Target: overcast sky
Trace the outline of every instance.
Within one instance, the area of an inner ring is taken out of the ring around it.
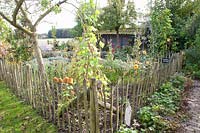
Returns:
[[[50,30],[52,26],[56,26],[56,28],[71,28],[75,26],[76,25],[75,18],[75,10],[72,6],[68,5],[65,5],[61,13],[56,15],[54,14],[52,14],[46,17],[44,21],[38,26],[37,32],[40,33],[46,33]],[[135,2],[136,8],[136,12],[138,8],[143,9],[144,9],[148,1],[149,0],[134,0]],[[107,2],[106,1],[108,0],[98,0],[98,3],[100,7],[101,7],[105,6]],[[71,0],[71,2],[74,2],[74,0]],[[72,4],[76,4],[78,3],[74,3]]]

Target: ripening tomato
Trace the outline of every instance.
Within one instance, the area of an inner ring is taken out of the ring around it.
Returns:
[[[55,78],[54,76],[53,81],[57,83],[59,82],[59,79],[56,77]]]
[[[65,77],[63,80],[64,83],[68,83],[69,77]]]
[[[72,86],[73,82],[73,78],[69,78],[68,80],[68,84],[71,84]]]
[[[62,78],[59,78],[59,83],[63,83],[63,82]]]

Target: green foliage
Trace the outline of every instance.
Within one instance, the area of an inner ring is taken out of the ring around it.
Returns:
[[[121,125],[119,131],[116,132],[119,133],[138,133],[138,131],[134,129],[130,128],[128,128],[124,125]]]
[[[149,106],[145,107],[144,107],[140,109],[138,119],[139,117],[140,122],[142,123],[143,129],[140,130],[142,131],[149,132],[162,131],[166,130],[166,128],[168,124],[168,122],[160,116],[153,112],[152,107],[147,107]],[[157,108],[159,108],[158,106]]]
[[[196,0],[166,0],[166,7],[171,10],[172,15],[171,16],[172,21],[172,25],[175,31],[175,33],[173,36],[178,43],[178,50],[181,50],[185,48],[192,46],[195,39],[195,35],[199,26],[200,19],[199,14],[200,16],[199,11],[200,1]]]
[[[57,14],[61,12],[61,7],[59,6],[55,6],[53,10],[55,14]]]
[[[129,46],[124,47],[121,49],[117,49],[117,50],[113,55],[111,51],[109,51],[107,59],[102,61],[103,63],[103,71],[109,80],[113,83],[117,83],[119,79],[123,78],[125,82],[128,81],[133,80],[133,81],[138,78],[140,78],[140,74],[143,73],[147,72],[149,73],[151,72],[149,68],[151,68],[151,64],[152,60],[146,51],[140,51],[140,47],[141,43],[139,39],[138,38],[134,46],[133,47]]]
[[[140,79],[140,76],[143,72],[143,74],[147,72],[148,74],[151,73],[151,58],[148,57],[148,55],[139,54],[137,57],[138,58],[134,57],[134,59],[130,58],[127,59],[129,60],[123,61],[120,59],[116,59],[112,60],[112,59],[103,60],[103,71],[108,79],[113,83],[117,83],[119,79],[123,78],[125,82],[133,80],[134,82],[136,79]],[[136,68],[134,68],[135,66],[136,64]]]
[[[96,6],[93,2],[93,0],[91,0],[91,1],[83,3],[81,3],[79,8],[78,9],[76,16],[76,19],[77,25],[72,28],[70,32],[71,33],[73,37],[81,37],[83,35],[83,31],[87,29],[83,28],[87,25],[91,25],[95,28],[96,28],[98,24],[96,22],[98,18],[98,17],[95,16],[100,14],[98,10],[96,10]]]
[[[102,70],[103,66],[99,63],[100,57],[100,53],[96,47],[97,38],[95,34],[94,33],[96,30],[94,26],[97,22],[97,20],[99,13],[95,8],[95,6],[93,0],[89,0],[91,1],[88,3],[83,4],[79,12],[82,14],[80,15],[84,18],[80,18],[83,26],[84,32],[83,37],[79,38],[78,43],[77,41],[79,47],[76,47],[74,56],[70,64],[69,71],[71,75],[76,81],[77,83],[82,84],[84,79],[88,81],[93,78],[95,78],[98,80],[102,81],[103,85],[107,85],[108,80],[104,74]]]
[[[49,8],[51,8],[51,7],[53,3],[53,1],[49,0],[41,0],[40,3],[43,11]],[[57,14],[61,12],[61,10],[60,6],[54,6],[53,10],[55,14]]]
[[[76,55],[72,58],[72,61],[69,69],[72,75],[76,80],[77,82],[82,83],[84,78],[88,80],[92,78],[95,78],[99,80],[104,81],[106,80],[106,78],[101,70],[103,66],[99,63],[100,55],[96,47],[96,38],[95,34],[92,33],[93,27],[86,27],[88,28],[88,32],[84,34],[83,39],[82,37],[79,43],[79,48],[78,46],[75,50]]]
[[[1,98],[0,107],[0,132],[3,133],[11,133],[16,132],[14,133],[29,132],[31,133],[36,132],[44,132],[53,133],[57,132],[56,126],[48,122],[40,116],[38,114],[32,107],[25,104],[21,101],[15,96],[11,93],[10,93],[8,88],[6,87],[4,83],[0,82],[0,100]]]
[[[4,20],[0,18],[0,41],[3,41],[8,42],[10,39],[9,38],[11,34],[11,28],[3,21]]]
[[[170,81],[175,88],[179,88],[181,90],[185,89],[184,88],[184,83],[186,79],[180,74],[178,75],[172,76],[172,79],[171,77]]]
[[[195,41],[194,42],[197,47],[200,47],[200,25],[195,36]]]
[[[48,31],[48,38],[73,38],[74,36],[72,33],[72,29],[55,29],[55,26],[53,29]]]
[[[56,30],[55,26],[52,26],[51,33],[53,38],[56,39],[57,30]]]
[[[186,37],[188,38],[188,42],[189,41],[195,42],[195,39],[196,35],[199,35],[199,31],[198,30],[200,27],[200,14],[195,14],[193,15],[189,18],[188,19],[185,25],[185,30],[187,34],[186,33]],[[190,46],[192,46],[191,43]]]
[[[30,59],[31,59],[32,55],[32,48],[31,48],[27,45],[30,43],[28,39],[29,38],[24,37],[16,30],[15,34],[8,25],[1,19],[0,20],[0,41],[4,42],[3,43],[3,44],[7,44],[7,47],[10,47],[5,49],[7,49],[8,56],[7,54],[6,59],[9,59],[11,61],[18,62],[22,61],[26,61]]]
[[[27,61],[31,59],[32,55],[32,48],[31,48],[26,45],[22,44],[23,45],[16,45],[12,46],[10,53],[10,56],[8,58],[12,63],[12,61],[16,62]]]
[[[155,92],[154,96],[153,94],[152,96],[149,100],[150,104],[153,105],[160,105],[158,106],[162,107],[160,111],[160,113],[165,114],[163,115],[170,114],[174,114],[177,109],[178,109],[177,104],[177,103],[180,98],[179,95],[180,97],[180,90],[176,88],[173,85],[172,87],[172,83],[168,82],[168,83],[162,85],[158,92]]]
[[[196,33],[195,36],[195,38],[193,37],[190,38],[194,38],[194,42],[192,39],[191,43],[193,43],[193,46],[186,50],[185,54],[186,58],[186,61],[185,72],[190,75],[194,77],[195,78],[196,78],[200,79],[200,62],[199,60],[200,56],[200,51],[199,53],[200,49],[200,24],[198,29],[193,29],[197,31],[192,31]],[[200,16],[198,16],[199,21],[200,20]]]
[[[200,47],[196,46],[194,47],[192,47],[187,50],[186,50],[185,54],[186,58],[186,61],[185,72],[190,75],[194,77],[194,78],[198,78],[199,80],[200,76],[199,74],[200,72],[200,64],[199,57],[200,59],[200,54],[199,50],[200,52]]]
[[[176,75],[171,78],[170,81],[162,85],[158,91],[153,94],[149,99],[148,97],[148,106],[143,107],[139,110],[138,114],[138,118],[141,125],[140,130],[140,131],[149,132],[164,132],[172,130],[175,128],[174,125],[175,121],[168,119],[170,117],[174,115],[175,115],[175,113],[179,108],[179,107],[181,92],[183,89],[183,85],[185,81],[185,79],[184,77],[180,75]]]
[[[105,60],[103,63],[103,71],[108,79],[112,82],[110,83],[117,83],[118,80],[127,73],[131,68],[132,70],[132,68],[128,63],[124,62],[121,60],[116,59],[114,60]]]
[[[114,58],[117,59],[121,60],[125,62],[127,62],[131,57],[131,59],[135,59],[140,60],[138,59],[140,56],[140,50],[141,42],[139,38],[137,38],[135,42],[134,46],[125,46],[121,48],[116,48],[114,54]]]
[[[199,62],[200,55],[200,51],[199,53],[200,48],[196,47],[192,47],[194,48],[191,48],[185,51],[187,52],[185,52],[186,58],[186,63],[189,64],[195,64],[200,65],[200,60]]]
[[[130,128],[126,128],[123,124],[121,127],[119,131],[119,133],[120,133],[120,131],[123,133],[128,132],[132,133],[133,132],[170,132],[176,128],[176,125],[177,121],[173,120],[173,116],[177,113],[176,112],[179,108],[181,92],[182,92],[184,87],[183,87],[186,80],[181,74],[179,74],[171,77],[169,82],[167,82],[161,86],[159,90],[153,94],[149,99],[148,97],[147,103],[148,105],[143,107],[138,111],[138,115],[137,116],[139,121],[138,122],[136,127]]]
[[[70,32],[73,37],[81,37],[83,32],[83,28],[81,23],[79,19],[76,19],[77,25],[72,28]]]
[[[47,8],[49,6],[50,2],[50,0],[41,0],[40,3],[43,8],[43,10]]]
[[[81,4],[77,12],[77,17],[78,21],[80,21],[82,26],[84,30],[88,30],[84,28],[86,27],[84,26],[94,26],[92,27],[96,28],[98,24],[97,23],[98,17],[100,13],[99,10],[96,10],[96,6],[93,0],[88,1],[90,2],[85,2],[81,3]]]
[[[200,79],[200,70],[196,71],[195,72],[194,70],[193,75],[196,79]]]
[[[21,36],[23,35],[17,32],[14,33],[12,32],[9,38],[10,49],[9,47],[8,51],[9,53],[7,57],[5,58],[7,59],[11,62],[13,62],[20,63],[18,62],[28,61],[32,59],[33,55],[33,49],[30,44],[30,38],[26,36]]]
[[[135,26],[133,22],[134,19],[136,19],[136,15],[135,6],[133,2],[129,1],[127,2],[129,3],[125,4],[125,1],[121,0],[111,0],[108,6],[103,8],[101,13],[100,18],[99,20],[102,25],[100,29],[105,30],[114,30],[125,27],[125,25],[127,25],[132,28]]]
[[[151,14],[151,17],[152,33],[151,37],[152,41],[152,47],[151,45],[152,54],[157,55],[162,55],[166,54],[171,51],[174,50],[175,50],[175,45],[177,44],[173,42],[173,40],[172,35],[174,34],[174,30],[172,26],[171,13],[172,12],[168,9],[162,6],[162,4],[158,2],[155,6]]]
[[[60,50],[71,51],[72,51],[73,47],[71,46],[70,46],[69,42],[63,42],[59,45],[56,45],[54,48],[54,49],[62,51]]]
[[[101,30],[115,30],[117,34],[117,43],[119,43],[119,30],[120,28],[124,29],[125,28],[132,28],[132,29],[136,27],[134,23],[134,21],[136,18],[136,14],[134,2],[128,1],[127,5],[124,0],[112,0],[108,2],[108,6],[104,7],[101,12],[99,19],[99,23],[100,25],[97,27]],[[117,44],[119,45],[121,44]]]
[[[133,53],[132,52],[133,47],[129,46],[127,46],[117,49],[116,50],[114,53],[114,58],[117,59],[124,61],[127,61],[129,56]]]
[[[8,53],[8,56],[7,54],[6,59],[9,59],[9,61],[19,62],[22,61],[26,61],[30,59],[31,59],[32,55],[32,48],[29,48],[31,47],[27,45],[30,44],[29,38],[28,38],[16,30],[14,33],[8,25],[1,19],[0,20],[0,40],[2,43],[7,45],[2,47],[6,47],[6,53]],[[4,51],[5,53],[5,49],[1,49]]]

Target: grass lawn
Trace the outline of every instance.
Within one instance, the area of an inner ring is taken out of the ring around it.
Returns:
[[[36,113],[36,111],[31,108],[31,106],[26,105],[10,92],[3,82],[0,82],[0,133],[56,133],[57,131],[56,127],[54,125],[49,123]]]

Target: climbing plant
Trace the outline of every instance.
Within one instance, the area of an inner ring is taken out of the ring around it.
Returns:
[[[102,71],[101,71],[103,66],[100,63],[100,51],[96,48],[96,44],[97,40],[95,33],[98,30],[94,27],[97,22],[97,17],[98,19],[99,12],[96,8],[93,0],[90,0],[90,2],[86,4],[83,4],[81,10],[79,11],[79,15],[82,23],[83,29],[83,36],[78,39],[78,43],[79,45],[75,50],[75,54],[70,65],[69,70],[71,74],[71,77],[74,77],[77,83],[82,83],[84,79],[87,81],[92,78],[95,78],[102,81],[102,83],[106,85],[108,81],[106,77]],[[104,43],[100,42],[100,46],[103,47]]]
[[[4,22],[2,18],[0,18],[0,41],[8,41],[11,31],[11,30],[5,22],[5,20]]]
[[[172,21],[170,17],[171,15],[171,11],[164,6],[163,3],[157,2],[151,14],[151,19],[152,31],[151,40],[152,44],[151,47],[151,51],[153,55],[164,55],[174,50],[175,50],[176,43],[174,41],[176,40],[173,40],[172,35],[174,34],[174,30],[171,23],[172,23]]]

